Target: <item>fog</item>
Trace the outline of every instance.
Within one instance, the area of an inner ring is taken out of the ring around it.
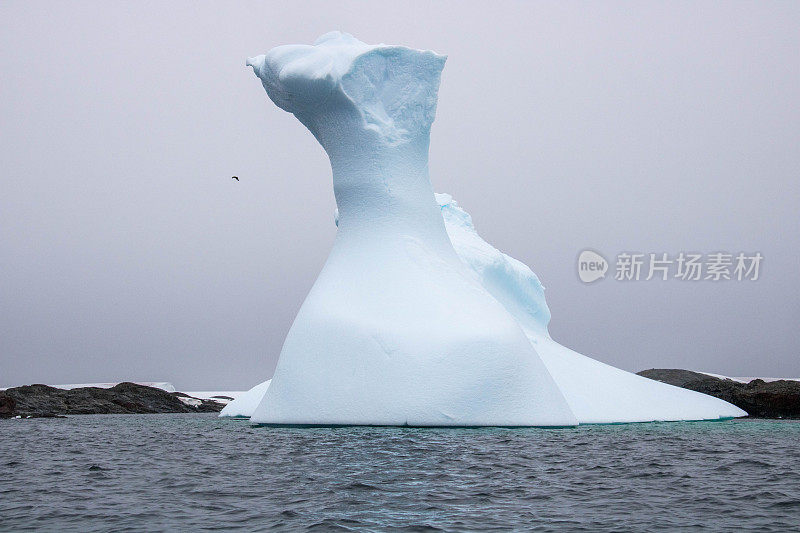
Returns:
[[[623,369],[686,368],[739,376],[800,376],[798,253],[800,246],[800,3],[606,3],[440,2],[428,4],[319,3],[35,3],[7,0],[0,7],[0,385],[135,380],[171,381],[180,389],[245,389],[272,375],[284,337],[327,256],[336,232],[330,167],[322,148],[294,117],[273,105],[244,59],[285,43],[309,43],[328,30],[341,29],[369,43],[403,44],[448,54],[431,142],[430,172],[435,191],[451,193],[470,214],[484,239],[532,267],[547,288],[552,336],[564,345]],[[764,257],[758,281],[616,281],[612,273],[589,285],[578,280],[576,258],[587,247],[613,261],[617,253],[760,252]]]

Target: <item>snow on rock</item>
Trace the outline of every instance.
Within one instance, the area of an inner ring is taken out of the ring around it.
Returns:
[[[544,290],[537,276],[524,264],[499,251],[483,240],[476,232],[470,216],[448,194],[437,194],[436,199],[441,209],[447,232],[456,251],[464,263],[468,265],[482,285],[515,317],[544,362],[580,423],[603,423],[713,419],[746,416],[745,412],[729,403],[707,395],[651,380],[597,361],[567,348],[551,339],[547,330],[550,314],[544,295]]]
[[[192,397],[188,397],[178,396],[177,398],[182,402],[187,405],[193,407],[198,407],[202,404],[202,400],[197,398]]]
[[[77,388],[91,387],[102,388],[106,389],[111,388],[119,384],[121,382],[106,382],[102,383],[95,383],[73,384],[51,385],[52,387],[65,390],[69,390]],[[172,383],[168,382],[140,382],[130,382],[137,385],[146,386],[161,389],[167,392],[176,392],[176,390]]]
[[[726,379],[741,383],[747,384],[754,380],[761,380],[767,383],[771,382],[784,380],[791,381],[799,381],[800,383],[800,378],[793,378],[771,377],[733,377],[717,374],[707,372],[695,371],[695,372],[717,378],[722,379]]]
[[[321,37],[314,45],[282,46],[248,60],[270,97],[281,108],[294,114],[315,136],[329,156],[340,223],[333,249],[286,337],[271,384],[250,420],[257,424],[357,424],[437,426],[564,426],[578,423],[570,407],[517,321],[479,282],[455,252],[445,230],[428,175],[429,132],[435,115],[440,75],[446,58],[433,52],[399,46],[367,45],[347,34],[332,32]]]
[[[211,400],[219,403],[226,404],[234,400],[246,392],[244,391],[180,391],[194,398],[199,398],[205,400]]]
[[[266,380],[247,391],[242,393],[224,407],[218,417],[250,418],[263,397],[272,380]]]

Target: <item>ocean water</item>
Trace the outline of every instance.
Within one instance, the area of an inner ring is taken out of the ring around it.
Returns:
[[[476,531],[500,530],[633,531],[800,531],[800,422],[752,420],[694,423],[664,423],[584,426],[565,429],[277,428],[251,428],[246,421],[221,420],[212,415],[110,415],[0,421],[0,530],[99,531],[205,530]]]

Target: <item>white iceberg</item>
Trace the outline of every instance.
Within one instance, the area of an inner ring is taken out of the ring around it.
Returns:
[[[577,353],[552,340],[547,330],[551,315],[544,296],[544,289],[537,276],[524,264],[492,247],[477,234],[470,216],[447,194],[434,194],[442,213],[448,235],[459,257],[470,269],[481,284],[513,314],[526,333],[561,390],[580,423],[609,423],[713,419],[746,416],[745,412],[727,402],[696,392],[651,380],[613,367]],[[221,412],[220,416],[250,418],[270,384],[268,380],[251,389],[232,402]],[[746,382],[756,378],[727,378]],[[338,209],[334,218],[338,226]],[[779,378],[764,378],[771,381]]]
[[[250,418],[263,397],[270,384],[271,380],[267,380],[240,394],[227,404],[219,413],[219,417],[244,418]]]
[[[514,318],[477,282],[457,256],[449,240],[428,177],[429,130],[435,114],[439,77],[446,58],[435,53],[396,46],[369,46],[348,35],[335,32],[321,37],[314,46],[297,45],[276,47],[266,55],[248,59],[275,104],[292,113],[309,128],[330,156],[340,226],[330,255],[287,335],[270,387],[251,419],[254,423],[285,424],[471,425],[573,425],[578,423],[557,386]]]
[[[435,200],[428,174],[429,131],[435,115],[439,79],[446,57],[400,46],[367,45],[346,34],[334,32],[322,36],[315,44],[282,46],[248,60],[270,97],[280,108],[292,112],[314,135],[330,157],[339,227],[332,251],[287,335],[273,378],[250,420],[257,424],[354,424],[440,426],[565,426],[577,423],[718,418],[743,414],[725,402],[635,376],[574,353],[554,343],[547,334],[549,313],[538,278],[523,264],[495,250],[476,235],[467,215],[445,196]]]
[[[551,315],[544,296],[544,289],[537,276],[523,263],[499,251],[483,240],[475,230],[470,216],[448,194],[436,194],[448,235],[458,255],[470,268],[482,285],[515,317],[564,395],[572,411],[580,423],[605,423],[715,419],[746,416],[746,412],[729,403],[711,396],[659,382],[607,365],[562,346],[551,338],[547,330]]]

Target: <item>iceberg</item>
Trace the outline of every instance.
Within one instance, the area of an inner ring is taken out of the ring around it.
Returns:
[[[746,412],[731,404],[715,397],[652,380],[611,366],[564,347],[550,337],[548,327],[551,316],[544,294],[544,288],[535,273],[523,263],[497,250],[479,236],[474,227],[470,216],[447,194],[436,194],[448,235],[458,255],[480,282],[516,319],[557,384],[579,423],[609,423],[696,420],[708,420],[746,416]]]
[[[480,237],[473,225],[471,217],[449,194],[435,194],[448,235],[458,256],[469,268],[475,277],[518,321],[563,393],[579,423],[608,423],[718,419],[745,416],[745,412],[732,404],[707,395],[645,378],[613,367],[573,351],[554,341],[549,335],[548,328],[551,315],[544,295],[544,288],[535,273],[526,265],[494,248]],[[270,384],[269,380],[258,385],[229,404],[219,415],[246,418],[251,416]],[[338,226],[338,209],[334,216]]]
[[[455,252],[446,231],[428,176],[429,131],[435,115],[439,78],[446,58],[433,52],[399,46],[367,45],[347,34],[334,32],[322,36],[314,45],[283,45],[248,61],[274,103],[294,115],[312,132],[329,156],[340,225],[330,255],[296,317],[284,342],[272,382],[250,421],[259,424],[347,424],[441,426],[564,426],[578,423],[561,392],[515,319],[478,283]]]
[[[525,265],[497,251],[477,235],[467,214],[447,195],[434,196],[428,173],[429,132],[435,115],[440,74],[447,58],[436,53],[399,46],[368,45],[343,32],[330,32],[311,45],[286,45],[247,60],[274,103],[304,123],[325,150],[331,163],[339,226],[331,253],[289,330],[272,379],[250,417],[253,424],[332,425],[495,426],[569,426],[584,422],[708,419],[741,415],[734,407],[720,400],[642,378],[582,356],[555,343],[546,332],[550,316],[539,279]]]
[[[227,404],[219,413],[219,417],[242,418],[250,418],[263,397],[272,380],[267,380],[240,394]]]

